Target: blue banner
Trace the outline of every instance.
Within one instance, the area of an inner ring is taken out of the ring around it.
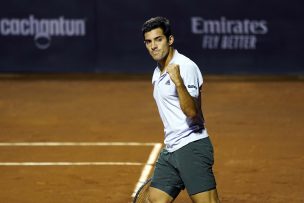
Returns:
[[[63,1],[42,1],[30,0],[23,2],[13,0],[1,3],[0,12],[0,72],[98,72],[121,73],[151,73],[156,65],[144,48],[141,26],[149,18],[160,15],[170,19],[175,39],[175,48],[182,53],[195,61],[204,73],[233,74],[303,74],[304,70],[304,42],[303,38],[304,34],[302,4],[300,0],[283,1],[279,2],[273,0],[254,2],[245,2],[241,0],[222,1],[218,0],[169,1],[153,0],[155,1],[135,0],[130,2],[120,1],[86,1],[82,0],[76,1],[69,0]]]

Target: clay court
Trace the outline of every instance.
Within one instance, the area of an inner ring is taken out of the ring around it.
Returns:
[[[152,95],[150,76],[84,76],[35,76],[5,75],[0,78],[0,201],[6,203],[91,203],[95,202],[106,203],[124,203],[131,202],[131,197],[140,178],[148,176],[147,172],[153,167],[154,153],[159,151],[159,145],[163,140],[163,128]],[[304,202],[304,104],[304,78],[294,77],[232,77],[206,76],[203,91],[203,108],[207,128],[215,149],[215,164],[214,168],[221,200],[226,203],[284,203],[288,202],[297,203]],[[190,202],[184,190],[175,202],[180,203]]]

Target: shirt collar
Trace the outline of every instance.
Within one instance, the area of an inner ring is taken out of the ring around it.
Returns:
[[[174,48],[173,56],[169,63],[170,64],[174,63],[175,59],[176,60],[178,53],[179,52],[175,49]]]

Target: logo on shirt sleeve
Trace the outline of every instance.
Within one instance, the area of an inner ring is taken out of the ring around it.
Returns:
[[[198,88],[194,85],[190,85],[186,86],[190,89],[192,88],[196,89]]]
[[[164,84],[166,85],[170,85],[170,80],[169,80]]]

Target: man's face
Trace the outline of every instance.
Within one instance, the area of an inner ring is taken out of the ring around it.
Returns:
[[[168,41],[161,28],[156,28],[144,34],[144,41],[147,49],[154,60],[158,62],[164,59],[168,55],[170,46],[173,42],[173,36],[170,36]]]

